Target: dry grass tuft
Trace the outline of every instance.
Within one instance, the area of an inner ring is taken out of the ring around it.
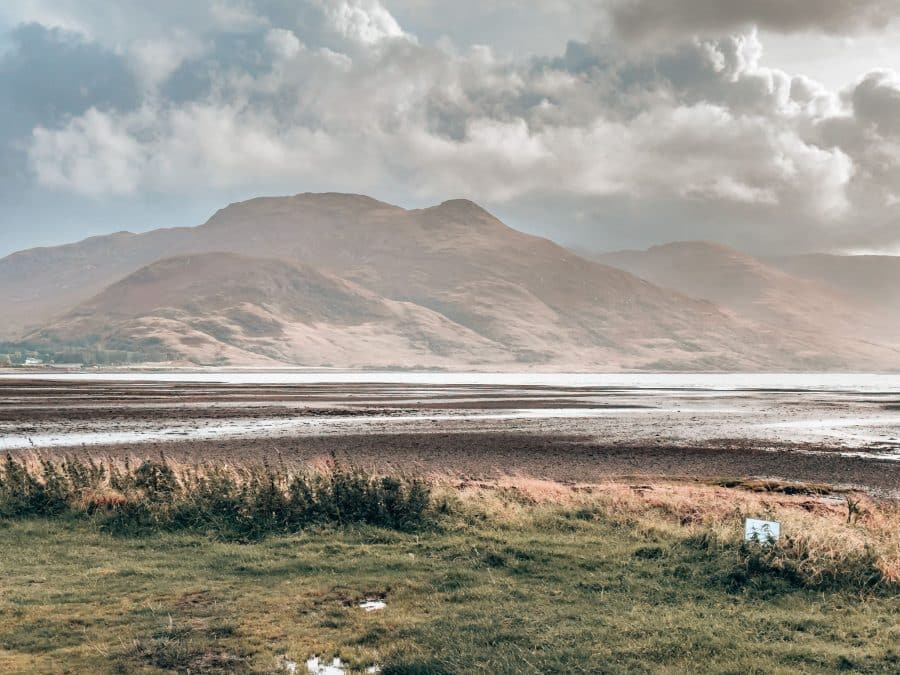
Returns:
[[[77,501],[75,505],[77,509],[90,513],[101,511],[111,511],[125,506],[128,502],[128,497],[120,491],[107,486],[101,486],[86,493]]]
[[[724,545],[737,546],[742,540],[744,519],[749,517],[776,520],[782,523],[782,540],[776,549],[799,560],[799,574],[813,581],[822,570],[839,567],[844,560],[870,559],[887,584],[900,584],[900,504],[892,500],[876,499],[864,494],[827,492],[817,485],[808,489],[796,485],[786,490],[763,481],[732,487],[682,482],[566,484],[520,476],[508,476],[491,482],[443,482],[444,490],[451,489],[465,505],[482,510],[494,517],[512,522],[533,522],[542,508],[590,511],[610,520],[644,529],[684,537],[712,537]]]

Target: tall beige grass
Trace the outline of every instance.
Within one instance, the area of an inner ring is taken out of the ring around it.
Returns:
[[[495,481],[463,482],[446,479],[438,481],[444,491],[457,495],[461,501],[510,522],[534,520],[537,513],[535,507],[575,509],[592,509],[603,516],[637,527],[685,537],[703,534],[714,535],[719,542],[734,543],[742,540],[744,518],[764,518],[781,522],[782,542],[789,540],[808,557],[810,566],[839,560],[868,551],[874,552],[877,565],[887,582],[900,585],[900,504],[895,500],[879,499],[860,493],[815,494],[823,491],[820,485],[812,487],[809,494],[787,494],[761,490],[752,482],[730,488],[700,483],[667,482],[635,483],[564,484],[521,476],[509,476]],[[848,506],[848,496],[855,508]]]

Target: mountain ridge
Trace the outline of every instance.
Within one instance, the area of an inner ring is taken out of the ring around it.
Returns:
[[[18,335],[60,344],[95,337],[105,343],[128,344],[128,330],[138,345],[152,330],[181,358],[198,362],[254,362],[258,358],[299,365],[471,367],[569,369],[697,369],[736,370],[876,368],[889,360],[890,347],[879,343],[867,347],[838,341],[813,340],[814,330],[803,322],[782,323],[791,330],[772,330],[751,300],[739,307],[708,297],[690,285],[644,278],[623,261],[600,255],[591,261],[547,239],[515,231],[470,199],[452,199],[427,208],[409,210],[362,195],[303,193],[287,197],[260,197],[227,205],[198,227],[161,229],[141,234],[117,233],[64,246],[23,252],[0,260],[0,298]],[[173,307],[143,307],[141,316],[118,317],[113,293],[135,293],[148,266],[212,254],[231,275],[244,275],[251,286],[239,290],[212,265],[195,266],[191,275],[158,280],[157,293],[170,293]],[[279,303],[265,301],[267,292],[279,295],[275,277],[282,281],[317,278],[334,293],[350,292],[366,301],[355,306],[352,321],[341,330],[312,294],[301,295],[311,311],[306,317],[282,297]],[[819,282],[795,278],[775,266],[722,246],[693,242],[710,259],[722,260],[761,281],[803,288],[810,298]],[[293,338],[256,340],[217,313],[238,305],[246,302],[252,314],[286,327]],[[649,254],[675,259],[687,245],[672,245]],[[224,305],[210,304],[216,288],[233,293]],[[199,296],[204,302],[186,303],[179,293]],[[320,348],[326,340],[341,346],[336,351]],[[364,349],[380,336],[379,352]],[[781,291],[773,297],[786,304],[788,295]],[[192,351],[190,342],[207,345]]]

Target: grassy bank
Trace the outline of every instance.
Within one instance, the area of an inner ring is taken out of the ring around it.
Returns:
[[[135,467],[125,463],[74,460],[16,459],[9,455],[0,469],[0,518],[15,519],[39,517],[88,521],[104,531],[122,535],[147,535],[168,531],[202,532],[216,537],[249,540],[273,534],[295,532],[314,525],[366,524],[404,531],[420,528],[428,522],[431,490],[421,479],[370,475],[358,470],[341,467],[333,462],[316,471],[292,471],[283,466],[253,465],[236,467],[179,465],[163,459],[143,461]]]
[[[303,664],[309,656],[340,657],[355,669],[381,663],[384,672],[829,672],[833,671],[896,672],[900,665],[897,504],[858,497],[835,498],[777,485],[731,483],[731,487],[679,484],[570,486],[520,479],[488,484],[439,482],[427,496],[419,518],[400,527],[371,525],[363,517],[340,524],[322,515],[251,538],[228,526],[177,527],[165,520],[136,530],[107,528],[115,508],[90,511],[83,499],[54,514],[20,514],[0,519],[0,663],[1,672],[284,672],[285,659]],[[769,515],[782,521],[786,537],[774,548],[742,547],[738,538],[744,515]],[[122,486],[112,504],[144,498],[146,487]],[[357,604],[373,597],[385,600],[385,609],[367,614]],[[379,480],[362,477],[377,489]]]

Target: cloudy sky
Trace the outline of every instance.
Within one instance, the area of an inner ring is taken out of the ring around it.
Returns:
[[[3,0],[0,11],[0,253],[112,231],[199,224],[221,205],[258,195],[321,191],[361,192],[411,208],[462,196],[477,200],[517,228],[550,236],[562,243],[605,250],[687,239],[715,239],[759,253],[817,250],[900,251],[900,19],[898,0],[460,0],[116,0]]]

